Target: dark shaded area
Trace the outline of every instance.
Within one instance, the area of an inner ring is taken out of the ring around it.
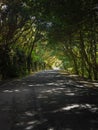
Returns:
[[[85,84],[78,82],[80,81],[73,80],[73,78],[68,75],[62,75],[57,72],[59,71],[44,71],[38,73],[33,76],[30,76],[21,80],[13,81],[3,85],[0,90],[0,130],[98,130],[98,89],[97,87],[85,86]]]

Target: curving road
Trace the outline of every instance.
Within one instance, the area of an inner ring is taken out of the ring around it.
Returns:
[[[72,77],[69,75],[65,75],[61,74],[57,71],[49,70],[51,71],[45,71],[37,73],[36,74],[22,79],[23,80],[18,80],[10,82],[7,83],[0,86],[0,130],[98,130],[98,88],[96,87],[93,88],[89,85],[92,85],[85,82],[85,84]]]

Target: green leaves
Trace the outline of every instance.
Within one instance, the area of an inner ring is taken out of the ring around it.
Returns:
[[[12,0],[14,1],[8,0],[4,0],[0,6],[0,43],[0,48],[3,48],[4,54],[4,59],[2,58],[0,56],[2,64],[7,55],[9,57],[7,62],[5,66],[10,62],[12,67],[14,60],[13,56],[10,58],[10,53],[13,49],[14,53],[13,53],[16,57],[16,61],[15,59],[16,66],[18,62],[17,58],[21,57],[20,60],[25,57],[24,62],[26,70],[22,69],[23,64],[19,65],[19,70],[23,71],[32,70],[32,67],[36,66],[37,68],[44,63],[46,63],[50,66],[55,62],[60,60],[66,69],[71,68],[78,74],[86,75],[92,78],[98,77],[98,74],[94,73],[97,71],[98,57],[97,52],[98,48],[97,44],[98,42],[97,37],[98,37],[97,33],[98,29],[95,12],[94,13],[94,8],[97,4],[97,0],[80,0],[76,1],[70,0],[54,0],[50,2],[50,0]],[[4,71],[2,71],[3,76]],[[7,51],[5,51],[7,47]],[[18,48],[18,52],[17,49],[15,49]],[[5,74],[6,76],[6,71]]]

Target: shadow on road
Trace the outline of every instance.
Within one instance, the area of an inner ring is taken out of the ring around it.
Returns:
[[[56,71],[47,71],[45,72],[40,72],[33,76],[31,76],[20,81],[14,82],[9,85],[8,89],[5,89],[1,91],[0,97],[2,100],[0,103],[1,108],[0,113],[2,120],[0,117],[0,122],[5,122],[7,126],[4,127],[2,123],[0,123],[0,130],[2,126],[4,128],[1,130],[98,130],[98,90],[97,88],[93,88],[85,87],[85,85],[84,84],[80,84],[68,76],[62,75],[60,74]],[[5,121],[6,115],[4,118],[4,113],[6,113],[7,117],[6,121]],[[7,122],[7,121],[10,122],[7,125]]]

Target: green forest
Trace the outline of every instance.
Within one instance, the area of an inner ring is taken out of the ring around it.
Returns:
[[[98,80],[98,1],[96,0],[51,0],[53,1],[47,0],[1,0],[0,3],[0,79],[4,80],[5,79],[18,77],[27,75],[32,72],[42,70],[55,68],[56,67],[81,76],[88,78],[92,80]]]

